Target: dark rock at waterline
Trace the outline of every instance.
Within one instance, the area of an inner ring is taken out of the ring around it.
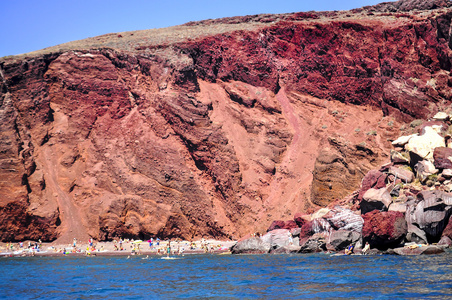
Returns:
[[[451,247],[452,245],[452,239],[451,239],[447,236],[442,236],[442,237],[438,243],[439,246]]]
[[[362,234],[363,241],[368,242],[372,248],[385,249],[395,247],[401,243],[405,237],[407,232],[407,223],[403,214],[403,213],[391,211],[387,212],[381,212],[375,210],[363,215],[364,223]]]
[[[322,252],[327,250],[326,245],[327,238],[326,234],[322,233],[317,233],[312,236],[303,242],[300,239],[300,245],[301,247],[299,252],[302,253],[313,253]]]
[[[293,245],[288,245],[274,249],[271,250],[270,253],[275,254],[285,254],[296,253],[300,252],[301,246]]]
[[[270,249],[270,244],[265,242],[261,239],[257,237],[253,237],[242,241],[240,241],[235,245],[233,246],[231,250],[232,254],[259,254],[268,253]]]
[[[423,246],[414,248],[406,247],[402,247],[396,248],[391,250],[394,254],[403,255],[424,255],[435,254],[439,254],[444,252],[444,248],[440,246],[432,245],[426,245],[428,246]]]
[[[276,229],[271,231],[266,234],[261,238],[264,243],[270,245],[271,249],[274,249],[290,245],[293,245],[293,239],[292,235],[288,229]]]

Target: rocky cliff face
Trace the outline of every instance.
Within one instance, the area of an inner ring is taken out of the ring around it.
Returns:
[[[231,238],[267,228],[271,219],[291,219],[293,212],[309,212],[345,197],[358,188],[366,172],[389,160],[390,142],[400,135],[400,128],[417,118],[424,118],[440,110],[448,111],[451,101],[452,38],[450,34],[452,14],[449,1],[400,1],[344,12],[304,13],[250,16],[190,23],[172,28],[112,34],[66,44],[21,56],[0,58],[1,91],[0,98],[0,240],[40,239],[45,241],[93,238],[107,240],[118,236],[145,238],[152,236],[190,238],[204,236]]]

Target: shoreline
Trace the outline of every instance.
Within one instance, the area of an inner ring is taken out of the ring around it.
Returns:
[[[105,242],[94,242],[91,248],[88,243],[76,244],[75,249],[73,244],[65,244],[43,243],[37,249],[33,247],[26,247],[27,241],[23,243],[23,247],[18,243],[12,243],[13,247],[11,250],[11,243],[0,243],[0,257],[32,257],[36,256],[43,257],[59,257],[96,256],[167,256],[167,251],[168,241],[160,241],[158,245],[156,243],[151,247],[148,242],[142,241],[125,240],[122,244],[123,251],[119,249],[121,244],[117,241]],[[199,254],[229,254],[231,247],[235,245],[236,241],[201,240],[192,242],[186,241],[170,241],[170,256],[177,256]]]

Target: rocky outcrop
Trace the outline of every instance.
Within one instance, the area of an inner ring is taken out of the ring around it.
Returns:
[[[447,148],[426,143],[424,139],[412,140],[417,136],[421,137],[437,129],[443,141],[437,144],[446,144],[450,137],[447,130],[442,130],[436,121],[420,122],[416,121],[419,133],[398,138],[393,144],[398,148],[397,153],[403,153],[403,159],[395,161],[391,154],[391,162],[385,164],[378,170],[371,170],[363,178],[360,190],[354,192],[326,208],[322,208],[309,215],[295,214],[294,219],[299,220],[290,222],[300,227],[291,229],[290,233],[299,240],[299,252],[305,253],[331,251],[338,252],[343,251],[349,246],[353,246],[355,251],[373,255],[381,251],[385,253],[403,255],[438,254],[451,245],[451,233],[452,197],[450,186],[451,175],[447,164],[441,165],[447,158]],[[285,249],[287,236],[291,238],[288,230],[279,229],[268,232],[266,242],[271,243],[269,238],[273,236],[283,236],[282,241],[272,244],[272,252],[289,253],[294,249]],[[441,118],[441,128],[448,128],[451,119],[448,114],[438,113],[435,118]],[[421,157],[417,150],[422,148],[428,153],[436,153]],[[272,225],[285,226],[285,222],[275,221]],[[439,157],[444,159],[439,163]],[[433,163],[437,161],[437,168]]]
[[[364,223],[362,235],[364,242],[368,242],[372,248],[385,249],[399,245],[403,242],[407,232],[407,224],[403,214],[399,212],[380,212],[375,210],[364,215],[363,214]]]
[[[392,140],[402,133],[445,137],[445,130],[427,129],[413,133],[412,120],[430,116],[451,104],[450,73],[452,52],[450,30],[452,13],[444,1],[400,1],[346,12],[321,12],[251,16],[194,22],[172,28],[106,35],[48,48],[34,53],[0,59],[0,240],[7,241],[34,239],[68,241],[92,237],[99,240],[110,240],[119,236],[144,239],[151,237],[192,239],[196,237],[237,238],[251,232],[264,232],[272,220],[290,220],[294,212],[308,214],[345,198],[360,187],[362,176],[388,161]],[[403,180],[398,198],[413,196],[416,187],[408,188],[406,177],[380,169],[385,175],[367,188],[380,189],[381,182]],[[301,225],[306,231],[323,232],[335,228],[325,218],[318,217]],[[434,154],[411,146],[414,135],[406,144],[413,157],[409,157],[412,170],[417,162]],[[435,185],[435,180],[448,173],[438,167],[440,172],[426,178],[426,184]],[[289,227],[303,223],[293,219]]]

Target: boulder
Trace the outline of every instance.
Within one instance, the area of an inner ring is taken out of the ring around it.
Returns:
[[[439,169],[452,169],[452,148],[444,147],[438,147],[434,149],[433,157],[434,161],[434,166]]]
[[[293,244],[294,245],[288,245],[284,246],[274,249],[271,250],[270,253],[275,254],[285,254],[296,253],[300,252],[301,248],[301,246]]]
[[[267,232],[269,232],[276,229],[283,229],[285,226],[285,222],[281,220],[274,220],[271,224],[267,230]]]
[[[363,241],[368,242],[372,248],[385,249],[397,246],[402,242],[406,235],[407,231],[407,223],[404,217],[403,213],[391,211],[389,212],[381,212],[375,210],[363,215],[364,223],[362,233]]]
[[[312,236],[303,242],[300,246],[301,246],[300,251],[302,253],[314,253],[319,252],[326,251],[327,247],[326,249],[327,234],[323,233],[317,233]]]
[[[290,233],[291,233],[293,237],[299,237],[301,232],[301,228],[297,228],[299,227],[290,229]]]
[[[388,171],[388,173],[393,175],[397,177],[395,178],[401,179],[403,182],[408,183],[412,182],[414,179],[414,173],[409,170],[401,168],[395,167],[396,166],[391,166]]]
[[[419,133],[420,135],[424,135],[427,131],[431,129],[432,130],[441,135],[445,133],[448,127],[447,124],[442,121],[434,120],[430,121],[428,121],[423,123],[420,127],[419,129]],[[430,129],[426,129],[427,128],[428,128]]]
[[[331,226],[329,222],[322,218],[317,218],[312,221],[312,229],[314,233],[329,232],[331,228]]]
[[[429,177],[430,176],[438,173],[438,169],[436,169],[434,164],[431,162],[427,160],[423,160],[418,162],[415,166],[416,173],[416,177],[421,183],[425,183]]]
[[[300,243],[302,243],[302,241],[306,240],[314,234],[315,234],[313,227],[314,222],[312,221],[307,221],[300,229],[299,237],[300,239]]]
[[[288,229],[276,229],[267,233],[263,236],[261,238],[264,243],[269,244],[271,249],[274,249],[293,244],[293,239],[292,235]]]
[[[358,200],[362,200],[362,198],[365,192],[371,188],[373,188],[377,189],[382,188],[386,186],[386,183],[387,175],[378,170],[371,170],[366,174],[362,180],[361,187],[358,197]]]
[[[331,210],[328,208],[321,208],[311,215],[311,219],[313,220],[316,219],[321,218],[329,212]]]
[[[398,138],[392,142],[392,145],[397,146],[403,147],[404,146],[408,143],[411,138],[416,137],[419,135],[417,134],[411,134],[413,135],[403,136],[402,136]]]
[[[409,221],[426,233],[427,242],[434,243],[439,241],[443,232],[447,225],[451,214],[451,206],[447,205],[443,199],[450,199],[451,195],[441,191],[435,190],[431,191],[423,191],[418,194],[417,197],[418,202],[414,210],[410,210],[410,216]]]
[[[376,189],[370,188],[363,196],[363,198],[360,204],[362,214],[364,214],[374,210],[387,210],[392,201],[392,198],[389,192],[386,188]]]
[[[443,112],[439,112],[433,116],[433,119],[443,121],[447,121],[449,119],[449,115],[447,113]]]
[[[445,147],[445,143],[444,138],[440,136],[437,132],[431,125],[427,127],[423,128],[423,134],[419,136],[415,136],[411,138],[405,146],[405,149],[414,153],[420,157],[427,159],[433,159],[433,153],[435,148],[440,147]]]
[[[444,178],[448,179],[452,178],[452,169],[443,169],[442,173],[441,174]]]
[[[406,210],[405,217],[407,224],[407,235],[406,239],[410,242],[420,243],[423,244],[427,243],[427,237],[424,231],[420,229],[416,223],[416,218],[415,214],[416,210],[416,207],[418,203],[418,200],[411,200],[406,203]]]
[[[395,164],[409,164],[410,162],[409,154],[403,154],[397,151],[393,150],[392,149],[390,154],[391,160],[391,162]]]
[[[405,214],[407,209],[407,206],[405,202],[395,202],[391,203],[388,209],[388,211],[393,211],[400,212]]]
[[[438,243],[439,246],[451,247],[452,245],[452,239],[451,239],[447,236],[442,236],[442,237]]]
[[[343,230],[349,230],[354,231],[359,233],[362,231],[362,227],[364,222],[361,216],[349,209],[344,208],[339,206],[335,206],[330,212],[323,217],[327,221],[328,221],[331,226],[336,230],[342,229]]]
[[[414,248],[406,247],[401,247],[393,249],[393,253],[406,256],[407,255],[424,255],[435,254],[439,254],[444,252],[444,248],[439,246],[431,245],[427,245],[418,247]]]
[[[255,237],[251,237],[253,238],[246,239],[242,241],[240,241],[232,247],[231,252],[234,254],[260,254],[267,253],[269,252],[271,247],[269,243],[265,243],[261,238]]]
[[[446,237],[445,236],[451,239],[452,239],[452,216],[450,217],[449,218],[448,223],[443,231],[442,236],[442,237]]]
[[[285,229],[289,229],[289,230],[294,228],[298,228],[300,226],[293,220],[287,220],[289,221],[285,221],[285,223],[283,227],[281,228]]]
[[[310,216],[308,215],[304,215],[300,213],[296,213],[294,216],[294,221],[296,222],[297,226],[301,228],[309,219],[310,221]]]
[[[346,249],[350,244],[355,243],[360,239],[361,235],[361,234],[355,231],[343,230],[336,230],[338,231],[334,231],[330,234],[329,241],[327,248],[328,250],[339,251]]]

